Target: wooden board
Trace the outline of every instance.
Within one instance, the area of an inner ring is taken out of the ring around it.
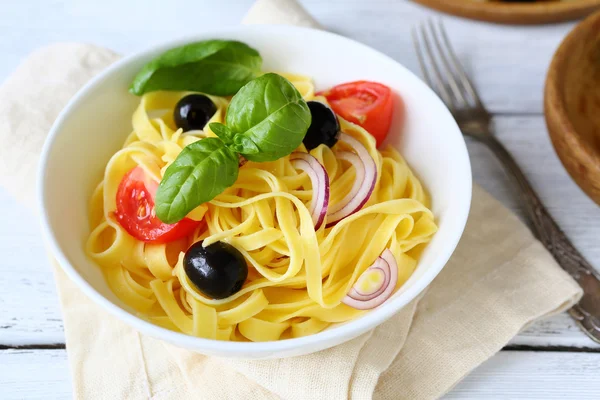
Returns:
[[[4,400],[28,399],[32,400],[36,399],[43,400],[52,399],[56,400],[67,399],[72,399],[71,386],[66,350],[0,350],[0,397]]]
[[[540,24],[570,20],[585,16],[600,8],[600,0],[556,1],[541,1],[533,3],[522,3],[480,0],[412,0],[429,7],[462,17],[492,22],[515,24]]]
[[[501,140],[509,147],[560,224],[582,252],[596,267],[600,266],[600,248],[596,239],[600,236],[600,212],[567,176],[552,151],[541,114],[544,77],[553,52],[574,23],[528,27],[496,25],[444,15],[445,23],[459,56],[477,85],[488,108],[499,116],[495,119]],[[0,350],[0,399],[72,399],[65,350],[39,349],[39,346],[64,343],[61,318],[52,275],[37,227],[37,220],[0,190],[0,255],[0,348],[28,343],[38,350]],[[171,0],[168,7],[156,7],[143,0],[107,0],[98,2],[30,0],[4,2],[0,18],[0,82],[34,49],[55,41],[81,41],[106,46],[126,55],[171,37],[195,34],[198,30],[236,24],[255,0],[232,0],[225,2],[210,0]],[[600,349],[583,335],[568,316],[563,314],[534,324],[511,341],[510,346],[572,351],[561,353],[531,352],[502,352],[465,379],[446,397],[450,399],[572,399],[598,399],[598,359],[595,353],[583,353]],[[299,0],[327,29],[360,41],[389,55],[416,72],[418,68],[409,33],[415,23],[440,14],[414,2],[394,0]],[[486,149],[476,144],[469,143],[476,180],[507,205],[518,211],[518,203],[505,175]],[[132,24],[132,15],[139,21],[162,21],[166,23]]]
[[[486,400],[525,399],[563,399],[596,400],[600,391],[600,353],[581,353],[508,351],[499,353],[475,370],[444,397],[444,399]],[[72,398],[66,350],[6,350],[0,352],[0,393],[3,400],[27,399],[32,400],[60,400]]]
[[[600,387],[600,354],[594,353],[530,352],[501,352],[476,369],[453,389],[444,399],[481,400],[531,399],[558,400],[572,399],[583,400],[599,399]]]
[[[202,19],[202,30],[237,24],[254,0],[211,1],[207,0],[171,0],[168,7],[146,7],[143,0],[122,1],[118,0],[105,0],[88,4],[73,0],[65,0],[62,7],[51,7],[54,2],[33,0],[29,1],[1,1],[0,24],[0,83],[4,80],[26,55],[43,45],[59,41],[81,41],[109,47],[122,54],[129,54],[170,38],[191,35],[198,31],[198,18]],[[494,113],[543,113],[542,100],[545,74],[554,51],[566,33],[572,29],[573,23],[528,27],[494,25],[443,15],[445,24],[456,51],[478,88],[487,107]],[[411,29],[418,23],[438,13],[411,1],[400,0],[301,0],[302,4],[329,30],[359,41],[383,52],[418,74],[419,68],[411,40]],[[154,21],[158,12],[161,20],[179,22],[156,24],[131,24],[131,15],[136,15],[136,21]],[[116,13],[109,10],[123,10]]]

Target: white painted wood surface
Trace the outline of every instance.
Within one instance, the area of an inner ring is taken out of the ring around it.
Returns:
[[[519,162],[553,215],[575,244],[594,266],[600,267],[600,208],[588,199],[569,178],[552,150],[541,113],[543,80],[552,53],[574,23],[537,27],[508,27],[446,17],[446,23],[456,48],[490,109],[497,114],[495,121],[498,135]],[[142,0],[90,2],[74,0],[2,1],[0,16],[0,82],[35,48],[57,41],[84,41],[106,46],[125,54],[165,39],[207,28],[238,23],[254,0],[175,0],[164,2]],[[61,317],[51,271],[34,216],[0,189],[0,253],[3,257],[0,267],[0,349],[11,346],[60,344],[64,342]],[[580,352],[511,352],[501,353],[472,374],[451,393],[448,398],[597,398],[600,354]],[[388,54],[416,72],[418,67],[410,43],[409,30],[416,22],[438,14],[404,0],[302,0],[303,5],[327,28],[365,43]],[[69,378],[64,350],[0,350],[0,398],[70,398]],[[567,315],[560,315],[535,324],[513,339],[511,345],[535,347],[542,350],[548,346],[583,350],[600,348],[583,335]],[[509,181],[489,152],[476,143],[468,143],[476,181],[516,212],[520,211]]]
[[[98,2],[71,0],[3,0],[0,15],[0,52],[2,59],[0,66],[0,81],[9,74],[28,53],[45,44],[60,41],[82,41],[106,46],[125,54],[173,37],[182,36],[213,27],[237,24],[254,0],[171,0],[167,2],[142,0],[105,0]],[[538,113],[542,111],[541,95],[545,73],[554,50],[573,24],[569,23],[546,26],[516,28],[508,26],[494,25],[447,16],[445,20],[456,48],[481,90],[483,98],[491,110],[497,112]],[[417,61],[412,50],[410,31],[414,24],[427,17],[443,15],[406,0],[300,0],[325,28],[367,44],[393,57],[411,69],[417,72]]]
[[[503,351],[475,370],[443,398],[448,400],[453,399],[472,400],[491,399],[498,400],[517,399],[521,400],[530,399],[547,400],[558,399],[597,400],[600,392],[600,353],[579,353],[511,351]],[[66,351],[62,350],[10,350],[0,353],[0,392],[2,400],[16,400],[20,399],[37,400],[62,400],[71,398],[71,391]]]

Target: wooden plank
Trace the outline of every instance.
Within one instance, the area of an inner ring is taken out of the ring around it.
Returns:
[[[576,399],[580,400],[589,399],[598,399],[600,391],[600,353],[536,352],[501,352],[489,360],[460,382],[444,399],[478,400],[483,399],[489,400],[496,399],[542,399],[546,400],[557,399]]]
[[[0,253],[2,257],[0,264],[0,345],[19,345],[64,343],[63,325],[52,272],[42,240],[37,219],[28,209],[17,203],[4,191],[0,189],[0,218],[3,222],[0,226]]]
[[[587,349],[600,349],[600,344],[593,341],[586,336],[567,313],[563,313],[558,315],[538,321],[525,329],[508,343],[508,346],[523,346],[537,348],[553,347]]]
[[[67,355],[65,350],[5,350],[0,352],[0,397],[5,400],[21,399],[38,400],[52,399],[59,400],[72,398],[70,376],[68,368]]]
[[[418,74],[420,70],[412,45],[411,30],[418,23],[432,17],[442,17],[456,52],[475,83],[485,104],[492,112],[537,113],[543,112],[542,102],[544,81],[547,69],[553,54],[564,36],[573,27],[573,23],[528,27],[497,25],[460,18],[440,13],[408,1],[387,0],[371,1],[358,0],[325,2],[317,0],[301,1],[325,27],[335,32],[362,42],[387,54]]]
[[[0,267],[0,344],[7,345],[42,344],[60,343],[64,341],[61,318],[51,272],[42,243],[36,219],[28,211],[13,201],[0,189],[0,218],[4,223],[0,225],[0,252],[4,257]],[[567,175],[552,150],[542,117],[537,116],[515,117],[503,116],[495,119],[499,136],[516,158],[561,226],[591,263],[600,267],[600,250],[595,239],[600,237],[600,209],[583,194]],[[513,340],[511,344],[520,345],[551,346],[600,347],[583,335],[567,315],[552,318],[534,325]],[[469,143],[475,179],[513,210],[520,211],[509,181],[488,150],[475,143]]]
[[[499,353],[471,373],[448,394],[445,399],[540,399],[597,399],[600,388],[600,353],[540,352],[518,352],[510,351]],[[0,352],[0,391],[4,400],[23,399],[46,399],[50,397],[57,400],[71,398],[71,386],[65,350],[10,350]]]
[[[36,48],[55,41],[82,41],[106,46],[124,54],[128,54],[161,41],[197,32],[199,20],[203,30],[237,24],[254,0],[232,0],[225,2],[206,0],[172,0],[167,7],[152,7],[142,0],[133,1],[107,0],[100,3],[69,0],[59,2],[5,2],[0,20],[0,51],[3,55],[0,67],[0,82],[16,67],[21,59]],[[448,30],[459,55],[463,60],[491,110],[505,112],[541,112],[543,84],[546,70],[552,55],[559,42],[572,27],[572,23],[534,27],[521,27],[493,25],[444,15]],[[328,29],[358,40],[386,53],[414,71],[419,71],[412,47],[410,30],[416,23],[429,17],[443,15],[409,1],[387,0],[304,0],[300,2]],[[177,21],[177,24],[131,24],[131,14],[139,21]]]

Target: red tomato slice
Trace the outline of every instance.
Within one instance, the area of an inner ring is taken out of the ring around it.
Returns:
[[[136,239],[149,243],[165,243],[177,240],[191,233],[201,222],[186,218],[174,224],[165,224],[156,217],[154,199],[159,184],[151,179],[139,165],[127,173],[120,183],[116,196],[117,210],[115,214],[118,221],[125,230]]]
[[[349,121],[361,126],[376,138],[378,147],[383,142],[387,135],[391,125],[393,110],[393,94],[390,88],[382,84],[368,81],[356,81],[338,85],[319,94],[325,96],[328,102],[336,114]]]

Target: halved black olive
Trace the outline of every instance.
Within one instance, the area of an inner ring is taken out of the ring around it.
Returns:
[[[311,112],[312,120],[311,124],[303,140],[303,142],[308,151],[318,147],[321,143],[331,147],[337,143],[340,129],[339,122],[334,112],[326,105],[317,101],[309,101],[307,103]]]

